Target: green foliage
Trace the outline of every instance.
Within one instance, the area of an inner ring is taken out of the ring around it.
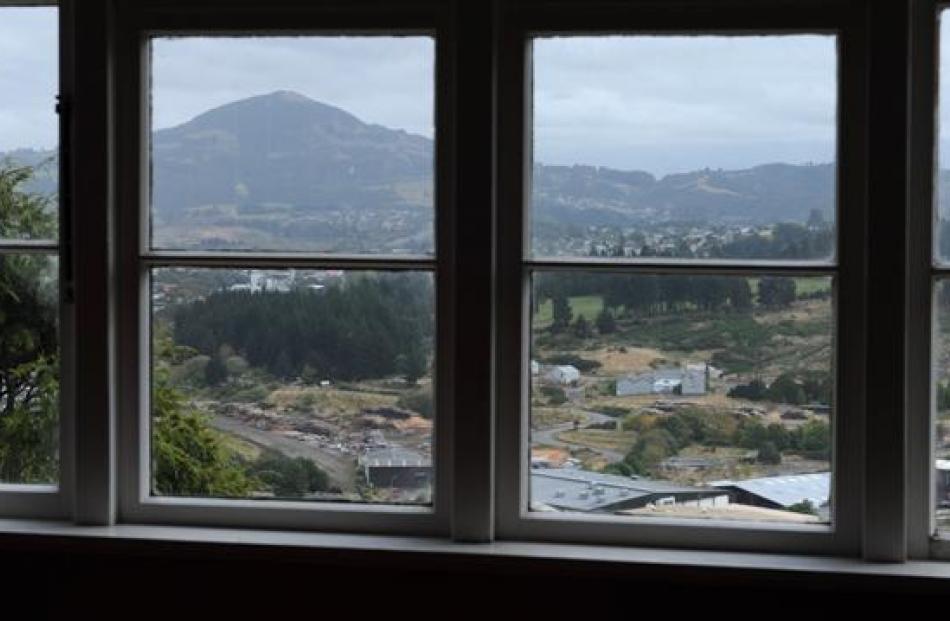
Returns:
[[[47,257],[34,255],[2,255],[0,259],[0,394],[0,481],[24,483],[49,483],[58,479],[58,387],[57,294],[54,265]],[[18,239],[49,238],[55,236],[56,222],[51,198],[25,192],[22,188],[33,176],[33,168],[2,166],[0,170],[0,237]]]
[[[724,446],[730,443],[734,434],[734,421],[728,414],[695,408],[687,408],[670,416],[662,417],[655,427],[667,431],[674,440],[676,452],[692,444],[701,444],[707,446]]]
[[[291,458],[279,453],[270,451],[263,454],[250,466],[249,473],[262,483],[274,496],[282,498],[299,498],[317,492],[329,490],[329,482],[327,474],[310,460],[301,457]]]
[[[752,400],[761,400],[765,398],[767,388],[765,383],[758,379],[754,379],[747,384],[740,384],[735,386],[728,391],[727,396],[737,398]]]
[[[548,398],[549,403],[553,405],[560,405],[568,401],[565,391],[559,386],[546,385],[540,387],[541,394]]]
[[[593,360],[583,358],[574,354],[564,353],[549,356],[541,359],[542,363],[550,365],[568,365],[573,366],[582,372],[590,372],[602,366],[600,362]]]
[[[806,403],[807,397],[803,388],[794,378],[790,373],[783,373],[776,378],[769,387],[766,393],[766,398],[771,401],[778,403],[795,404],[801,404]]]
[[[411,392],[402,394],[396,402],[397,407],[415,412],[427,419],[432,419],[434,407],[431,389],[424,388]]]
[[[33,167],[12,165],[8,163],[0,163],[0,239],[47,239],[54,238],[56,234],[56,224],[53,197],[27,192],[22,189],[34,176],[35,171]]]
[[[752,400],[768,400],[772,402],[798,405],[808,403],[830,403],[832,399],[832,381],[830,375],[826,372],[788,372],[780,374],[768,387],[761,380],[755,379],[747,384],[741,384],[734,387],[726,394],[730,397]]]
[[[13,374],[27,374],[29,379],[31,395],[0,417],[0,481],[23,483],[48,483],[58,479],[59,422],[58,409],[58,364],[56,360],[40,359],[34,362],[27,363],[13,370]]]
[[[942,411],[950,409],[950,382],[944,381],[938,383],[936,389],[937,393],[936,395],[937,409]]]
[[[607,474],[611,474],[628,477],[637,473],[625,462],[621,461],[622,462],[613,462],[609,463],[603,468],[603,472]]]
[[[818,510],[810,499],[803,499],[802,501],[788,506],[786,510],[793,512],[810,515],[818,516]]]
[[[775,465],[781,463],[782,459],[781,453],[774,443],[770,441],[765,441],[758,451],[757,459],[759,463]]]
[[[633,447],[624,458],[624,462],[629,469],[631,474],[650,475],[661,461],[676,454],[679,449],[678,441],[668,430],[660,428],[654,428],[643,433],[638,437]]]
[[[830,459],[831,447],[831,439],[830,428],[827,423],[817,420],[811,420],[800,428],[801,436],[800,445],[801,451],[804,455],[813,459],[817,459],[826,460]]]
[[[597,411],[608,416],[619,417],[624,417],[631,413],[630,408],[615,406],[603,405],[596,408]]]
[[[163,495],[185,496],[246,497],[256,486],[256,482],[246,474],[236,454],[225,445],[220,434],[211,428],[207,416],[187,407],[182,396],[158,374],[152,393],[152,439],[153,485],[155,493]]]
[[[386,377],[399,373],[413,382],[425,373],[432,344],[433,319],[431,280],[418,274],[385,274],[348,279],[345,286],[334,286],[320,292],[297,290],[289,292],[266,292],[219,291],[206,298],[174,309],[174,342],[192,347],[209,356],[227,344],[253,367],[260,368],[281,379],[299,377],[306,372],[308,377],[344,381]]]
[[[552,322],[550,328],[553,333],[562,332],[567,329],[571,322],[573,314],[567,297],[563,295],[559,295],[552,298]]]
[[[583,315],[579,315],[574,322],[573,327],[572,325],[574,335],[578,338],[589,338],[594,334],[590,324]]]
[[[247,475],[240,457],[227,446],[222,435],[210,427],[209,417],[188,406],[182,394],[171,385],[169,378],[170,362],[176,359],[176,348],[167,329],[158,323],[153,330],[153,386],[151,398],[152,414],[152,472],[154,493],[163,495],[184,496],[245,497],[258,486],[258,482]]]
[[[758,282],[758,300],[760,305],[766,308],[772,309],[789,307],[796,300],[796,284],[794,279],[785,277],[763,277]]]
[[[204,370],[205,383],[211,386],[216,386],[225,382],[229,376],[229,371],[225,359],[220,347],[211,356]]]
[[[428,361],[426,352],[420,345],[412,348],[406,353],[397,355],[396,360],[396,368],[398,372],[402,374],[407,383],[414,384],[422,377],[428,373]]]
[[[598,314],[596,320],[596,326],[599,333],[603,335],[611,334],[617,331],[617,326],[612,312],[608,308],[604,307]]]

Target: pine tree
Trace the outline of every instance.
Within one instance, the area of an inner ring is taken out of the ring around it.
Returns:
[[[609,309],[605,307],[598,314],[596,320],[596,324],[598,332],[603,335],[614,333],[617,329],[616,322],[612,314]]]
[[[569,302],[566,296],[562,294],[558,294],[552,298],[552,317],[551,332],[561,332],[568,328],[571,323],[573,317],[573,313]]]

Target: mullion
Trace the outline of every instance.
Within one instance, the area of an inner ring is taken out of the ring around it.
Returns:
[[[782,265],[739,265],[705,264],[676,265],[661,263],[631,263],[627,262],[607,263],[575,262],[549,262],[525,261],[522,268],[532,271],[557,272],[593,272],[627,274],[655,274],[686,275],[691,274],[713,276],[719,275],[728,276],[736,276],[766,274],[803,277],[808,276],[838,276],[839,267],[813,267]]]
[[[141,257],[140,261],[143,266],[150,269],[159,268],[256,269],[332,269],[355,270],[404,271],[436,271],[439,263],[435,261],[378,261],[370,259],[365,260],[305,259],[277,259],[273,260],[257,257],[221,257],[207,258],[189,257],[163,258]]]
[[[59,244],[29,244],[25,245],[11,244],[0,244],[0,255],[26,254],[47,255],[59,255],[61,250]]]

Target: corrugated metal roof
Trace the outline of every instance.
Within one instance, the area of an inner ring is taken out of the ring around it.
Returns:
[[[831,482],[830,472],[808,474],[766,477],[735,481],[717,481],[710,484],[719,488],[725,488],[732,487],[758,496],[784,507],[790,506],[801,502],[806,499],[812,502],[816,507],[820,507],[828,502]]]
[[[588,512],[606,510],[613,506],[628,503],[636,504],[638,499],[645,503],[649,497],[657,495],[668,495],[704,493],[713,496],[720,490],[677,485],[655,480],[639,479],[580,470],[558,469],[532,469],[531,474],[531,499],[533,504],[545,505],[563,510]]]
[[[401,466],[408,467],[426,467],[431,466],[431,458],[413,451],[401,448],[384,448],[370,450],[365,453],[359,458],[360,467],[397,467]]]

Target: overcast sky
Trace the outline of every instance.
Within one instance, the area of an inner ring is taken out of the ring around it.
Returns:
[[[0,11],[0,151],[23,147],[51,148],[57,144],[58,121],[54,111],[57,84],[58,50],[56,9],[47,7],[31,8],[2,7]]]
[[[586,163],[665,174],[705,167],[739,168],[767,162],[826,162],[835,159],[835,39],[827,35],[762,37],[626,37],[541,39],[535,43],[535,159],[550,164]],[[426,38],[325,37],[321,38],[167,39],[154,43],[155,127],[180,124],[208,109],[243,97],[287,89],[345,109],[364,120],[429,136],[433,133],[433,42]],[[0,150],[29,146],[49,148],[56,143],[56,119],[52,111],[55,83],[56,42],[54,9],[0,9]],[[942,127],[950,127],[950,105],[941,111]],[[941,67],[950,62],[944,53]]]

